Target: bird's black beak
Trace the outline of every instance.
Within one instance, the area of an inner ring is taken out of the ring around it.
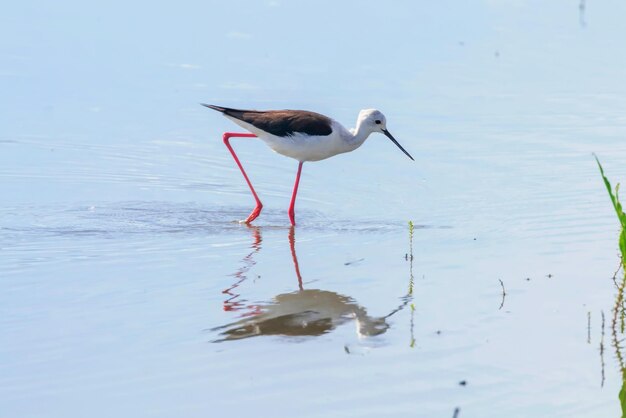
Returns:
[[[407,155],[410,159],[414,161],[413,157],[405,150],[391,134],[388,130],[384,129],[382,129],[382,131],[395,145],[399,147],[402,152]]]

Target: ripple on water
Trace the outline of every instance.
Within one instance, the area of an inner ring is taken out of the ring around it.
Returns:
[[[43,207],[7,207],[0,209],[2,220],[0,230],[4,236],[70,236],[74,237],[87,236],[108,236],[112,237],[128,235],[181,233],[186,234],[217,234],[241,229],[242,225],[238,220],[247,217],[248,209],[231,207],[214,207],[193,203],[147,202],[122,202],[99,205]],[[370,220],[335,219],[320,212],[299,210],[298,228],[326,232],[376,232],[395,231],[406,226],[404,221],[393,222],[381,220]],[[262,216],[254,225],[265,227],[289,229],[285,211],[281,210],[265,209]],[[430,228],[434,226],[419,225],[415,228]]]
[[[0,269],[6,272],[17,271],[43,263],[59,263],[69,260],[89,260],[97,258],[121,261],[129,259],[139,252],[146,254],[152,253],[174,258],[182,251],[187,253],[197,251],[199,256],[208,257],[206,248],[235,246],[248,241],[248,226],[237,221],[246,217],[248,208],[223,207],[213,207],[196,203],[180,203],[135,201],[91,205],[55,206],[13,206],[0,208],[0,248],[3,254]],[[298,229],[330,234],[349,233],[390,233],[406,228],[406,223],[375,220],[334,219],[317,211],[299,211],[300,216]],[[283,210],[266,209],[255,225],[268,230],[289,230],[286,214]],[[417,226],[417,228],[428,228],[431,226]]]

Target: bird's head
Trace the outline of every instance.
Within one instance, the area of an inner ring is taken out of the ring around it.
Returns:
[[[386,119],[383,113],[378,110],[374,109],[365,109],[360,111],[358,119],[361,125],[369,130],[369,131],[383,133],[384,130],[386,130]]]
[[[362,129],[364,129],[372,133],[376,132],[384,134],[386,136],[396,145],[412,160],[414,160],[412,156],[399,144],[387,129],[386,123],[386,119],[383,113],[375,109],[362,109],[359,114],[357,124]]]

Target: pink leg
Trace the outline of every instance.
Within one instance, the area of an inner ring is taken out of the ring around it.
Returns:
[[[298,168],[297,174],[295,182],[292,196],[288,212],[292,227],[293,226],[295,226],[295,202],[299,184],[301,172],[302,170],[303,162],[300,162]]]
[[[242,173],[251,191],[256,202],[256,206],[244,222],[248,224],[258,217],[260,214],[263,206],[254,189],[243,167],[228,140],[232,137],[248,137],[246,138],[256,137],[256,135],[249,133],[237,133],[227,132],[223,134],[223,141],[226,146],[229,150]]]

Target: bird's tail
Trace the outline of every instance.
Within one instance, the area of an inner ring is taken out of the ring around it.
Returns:
[[[223,113],[224,113],[231,109],[223,107],[213,105],[202,103],[201,104],[201,105],[206,107],[217,111]]]

